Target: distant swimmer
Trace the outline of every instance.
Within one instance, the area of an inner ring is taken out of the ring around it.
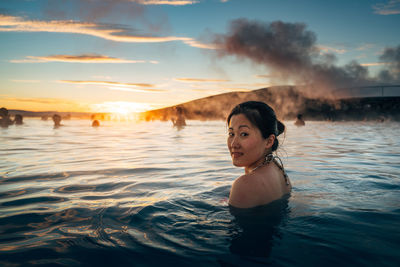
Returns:
[[[278,149],[279,143],[277,137],[284,132],[285,128],[284,124],[277,120],[274,110],[268,105],[262,102],[253,101],[249,101],[240,104],[233,108],[227,119],[228,129],[227,145],[231,156],[233,165],[237,167],[244,167],[244,174],[236,179],[231,187],[229,199],[229,205],[238,208],[250,208],[258,206],[263,206],[281,198],[290,193],[292,186],[279,157],[272,154]]]
[[[0,107],[0,126],[4,128],[7,128],[8,126],[13,124],[13,122],[10,117],[8,110],[6,108],[2,107],[1,109]]]
[[[305,122],[304,122],[302,114],[298,114],[297,117],[297,119],[294,124],[297,126],[305,126]]]
[[[173,126],[180,128],[187,125],[186,124],[185,119],[183,113],[183,108],[181,107],[176,107],[175,110],[175,117],[172,117],[171,120],[173,124]]]
[[[16,114],[14,118],[14,123],[17,125],[22,125],[23,123],[23,116],[20,114]]]
[[[98,120],[94,120],[92,123],[92,127],[99,127],[100,126],[100,122]]]
[[[54,128],[57,128],[64,125],[61,124],[61,122],[62,119],[60,115],[56,114],[55,113],[52,117],[54,124]]]

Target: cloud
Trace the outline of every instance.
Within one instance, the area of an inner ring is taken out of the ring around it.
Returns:
[[[339,54],[343,54],[347,52],[347,50],[343,48],[335,48],[327,46],[317,45],[319,46],[316,46],[320,51],[326,53],[333,52]]]
[[[267,79],[274,78],[275,76],[274,75],[266,74],[267,75],[262,74],[261,75],[257,75],[253,76],[256,78]]]
[[[128,91],[135,92],[160,92],[164,91],[164,90],[152,88],[156,86],[152,84],[142,83],[124,83],[109,81],[87,81],[65,80],[60,80],[59,83],[63,83],[79,85],[94,85],[107,86],[109,89],[114,90]]]
[[[221,48],[216,44],[210,44],[202,43],[198,41],[191,39],[193,40],[185,40],[184,43],[190,46],[198,48],[205,49],[216,50]]]
[[[400,14],[400,0],[391,0],[386,3],[379,3],[372,6],[372,7],[375,11],[374,12],[375,14],[384,15],[393,15]]]
[[[18,83],[40,83],[40,80],[26,80],[12,79],[14,80],[10,80],[10,81]]]
[[[190,87],[193,88],[192,91],[199,92],[212,92],[216,94],[216,93],[229,91],[250,91],[270,86],[272,84],[266,83],[227,83],[229,84],[223,83],[219,83],[215,85],[202,84],[196,83],[198,84],[191,84]]]
[[[399,46],[392,48],[387,48],[385,49],[380,57],[381,62],[386,62],[386,68],[380,72],[379,76],[381,80],[388,82],[394,82],[399,83],[400,81],[400,44]]]
[[[351,62],[344,66],[335,66],[336,59],[335,55],[331,53],[320,53],[321,49],[316,43],[316,34],[308,30],[305,24],[301,23],[287,23],[280,21],[276,21],[269,23],[254,21],[250,21],[246,19],[238,19],[231,22],[229,31],[225,34],[215,35],[215,42],[220,48],[217,52],[220,57],[232,55],[240,59],[246,59],[258,64],[264,65],[268,69],[270,74],[277,78],[271,80],[272,84],[279,80],[293,82],[300,85],[310,85],[310,88],[319,88],[318,92],[310,89],[310,93],[314,94],[318,93],[324,95],[333,89],[364,85],[368,85],[373,82],[368,75],[368,69],[354,61]]]
[[[39,56],[28,56],[24,59],[20,60],[12,60],[9,62],[16,63],[39,63],[56,62],[79,63],[147,63],[147,62],[155,64],[159,62],[155,61],[133,60],[128,60],[122,59],[106,56],[94,54],[83,54],[81,55],[54,55],[41,57]]]
[[[381,66],[389,64],[386,62],[373,62],[371,63],[362,63],[359,65],[366,67],[370,67]]]
[[[215,49],[213,44],[203,44],[190,37],[164,36],[150,36],[130,34],[131,30],[114,24],[101,24],[89,22],[83,22],[71,20],[52,20],[48,21],[34,20],[25,20],[20,17],[4,15],[0,15],[0,32],[41,32],[64,33],[80,34],[93,36],[107,40],[118,42],[139,43],[154,43],[178,41],[184,42],[186,44],[193,47],[208,49]]]
[[[144,5],[169,5],[178,6],[189,5],[199,3],[199,1],[195,1],[179,0],[132,0],[130,1],[135,2]]]
[[[12,102],[23,102],[27,103],[44,104],[60,104],[64,105],[65,104],[70,104],[75,105],[78,103],[77,102],[64,99],[50,98],[21,98],[9,97],[5,97],[1,100]]]
[[[229,82],[229,80],[217,79],[207,79],[191,78],[176,78],[175,81],[182,82],[194,82],[201,83],[218,82]]]
[[[376,45],[372,44],[364,44],[356,48],[356,50],[361,51],[368,50],[374,47]]]

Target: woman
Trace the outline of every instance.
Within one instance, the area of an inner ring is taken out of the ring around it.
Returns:
[[[240,104],[233,108],[227,119],[229,130],[229,135],[227,140],[227,144],[232,158],[233,165],[240,167],[244,167],[245,174],[236,179],[232,186],[229,198],[229,204],[234,207],[239,208],[250,208],[267,204],[282,197],[290,192],[291,186],[289,179],[286,174],[280,159],[271,154],[278,149],[279,143],[277,137],[284,131],[285,127],[281,122],[277,120],[274,110],[265,103],[253,101],[249,101]]]

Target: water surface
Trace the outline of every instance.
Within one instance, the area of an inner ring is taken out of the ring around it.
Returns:
[[[89,121],[81,120],[64,121],[64,126],[54,130],[52,123],[33,119],[26,119],[24,125],[0,130],[0,265],[19,266],[94,266],[157,266],[162,264],[212,266],[335,266],[339,265],[398,266],[400,245],[400,159],[398,155],[400,122],[308,122],[305,127],[298,128],[288,121],[286,136],[281,138],[280,155],[293,184],[293,191],[290,197],[260,208],[244,211],[229,208],[226,201],[232,181],[244,171],[232,166],[226,146],[227,129],[223,121],[205,122],[191,121],[181,130],[172,127],[170,122],[103,122],[100,128],[92,128]]]

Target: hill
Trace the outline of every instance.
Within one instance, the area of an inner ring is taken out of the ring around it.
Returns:
[[[207,97],[191,101],[174,106],[149,111],[142,114],[144,120],[169,120],[175,116],[175,107],[182,107],[186,119],[201,120],[224,120],[234,106],[242,102],[251,100],[262,101],[269,104],[276,112],[278,118],[286,120],[294,119],[299,113],[303,115],[306,120],[380,120],[385,119],[400,120],[400,97],[375,97],[353,98],[331,99],[317,99],[309,98],[304,95],[294,86],[277,86],[275,87],[265,88],[247,92],[231,92]]]

